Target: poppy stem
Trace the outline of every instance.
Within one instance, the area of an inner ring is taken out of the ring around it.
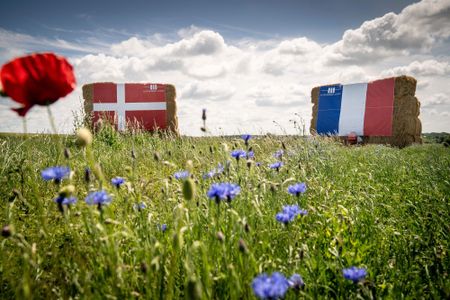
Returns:
[[[52,130],[55,135],[57,134],[57,130],[55,124],[54,118],[50,108],[50,105],[45,105],[47,106],[47,110],[49,117],[50,122],[52,129]]]
[[[23,132],[26,137],[27,134],[27,125],[26,116],[24,116],[22,117],[23,123]]]

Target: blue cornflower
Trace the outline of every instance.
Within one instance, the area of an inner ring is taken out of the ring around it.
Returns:
[[[363,279],[367,276],[367,272],[365,268],[358,268],[354,266],[351,267],[346,269],[343,269],[343,274],[344,278],[351,280],[355,283]]]
[[[270,275],[270,276],[266,274],[262,274],[253,279],[252,288],[255,295],[257,297],[260,299],[274,299],[283,298],[289,287],[288,281],[281,273],[275,272]]]
[[[105,190],[103,190],[99,191],[91,192],[85,199],[86,203],[92,205],[99,205],[99,206],[103,205],[108,204],[111,202],[111,198]]]
[[[281,159],[284,154],[284,152],[281,148],[280,150],[278,150],[272,155],[276,158]]]
[[[60,205],[71,205],[76,203],[77,202],[77,198],[73,196],[67,197],[65,197],[61,195],[58,196],[58,197],[54,199],[55,202]]]
[[[124,178],[120,177],[116,177],[111,179],[111,183],[118,188],[123,184],[124,184],[125,180]]]
[[[299,208],[298,205],[286,205],[288,206],[283,206],[283,210],[280,212],[276,214],[276,219],[277,221],[285,224],[286,225],[290,222],[294,220],[298,215],[306,215],[307,211]]]
[[[262,165],[262,163],[261,162],[257,162],[254,164],[258,167]]]
[[[59,184],[62,180],[64,178],[68,177],[70,173],[70,168],[68,167],[56,166],[54,167],[50,167],[41,171],[41,175],[44,180],[47,181],[52,180],[56,183]]]
[[[174,173],[174,177],[179,180],[180,179],[187,179],[185,178],[189,177],[190,173],[187,171],[179,171]]]
[[[223,173],[224,169],[223,165],[219,163],[217,167],[209,172],[205,173],[203,176],[204,179],[212,178]]]
[[[218,204],[220,200],[224,200],[231,201],[234,197],[235,199],[236,195],[240,193],[240,188],[238,185],[231,183],[214,183],[216,184],[212,184],[208,192],[207,191],[207,196],[212,199],[215,199]]]
[[[304,183],[296,183],[296,184],[288,186],[288,192],[293,195],[298,196],[301,194],[305,193],[306,189],[306,184]]]
[[[289,281],[289,286],[294,289],[298,289],[297,290],[301,288],[305,285],[303,280],[300,274],[294,274],[289,278],[288,283]]]
[[[167,225],[166,224],[162,224],[160,227],[160,230],[164,233],[167,229]]]
[[[241,158],[246,158],[247,154],[246,151],[239,149],[241,150],[234,150],[231,152],[231,156],[235,158],[237,160],[239,160]]]
[[[245,145],[248,145],[248,141],[253,137],[249,134],[243,134],[242,137],[243,141],[244,139]]]
[[[254,151],[248,151],[246,157],[248,158],[246,159],[254,158]]]
[[[147,205],[143,202],[138,203],[134,204],[134,209],[135,209],[139,211],[144,210],[146,207],[147,209]]]
[[[279,171],[279,169],[283,166],[283,162],[279,161],[277,162],[276,162],[272,164],[269,165],[270,168],[275,169],[278,171]]]

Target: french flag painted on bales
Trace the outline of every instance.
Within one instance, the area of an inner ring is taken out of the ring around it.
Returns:
[[[340,136],[346,136],[352,132],[362,136],[392,136],[392,126],[395,78],[389,78],[365,83],[343,85],[339,84],[320,87],[318,106],[317,125],[317,133],[322,134],[336,134]]]
[[[105,117],[111,120],[114,120],[118,130],[124,130],[128,124],[137,123],[142,128],[147,130],[164,129],[168,126],[168,118],[167,114],[168,104],[166,98],[166,84],[116,83],[95,83],[91,85],[92,89],[92,120],[94,124],[100,119]]]

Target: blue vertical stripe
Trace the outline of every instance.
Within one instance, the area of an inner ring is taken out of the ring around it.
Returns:
[[[320,87],[318,109],[317,126],[317,130],[316,128],[318,134],[337,134],[339,131],[339,122],[341,106],[342,92],[342,85],[331,85]]]

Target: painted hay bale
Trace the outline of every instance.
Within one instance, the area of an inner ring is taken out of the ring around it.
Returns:
[[[121,131],[127,128],[138,128],[150,131],[161,130],[172,132],[178,135],[178,125],[176,99],[176,91],[174,86],[169,84],[137,83],[125,83],[97,82],[83,85],[84,108],[87,116],[92,123],[93,126],[102,119],[106,119],[113,122],[116,128]]]
[[[350,85],[332,84],[313,88],[311,92],[311,100],[313,104],[310,130],[312,134],[341,136],[344,140],[352,131],[362,137],[364,143],[372,143],[387,144],[399,147],[404,147],[416,143],[422,143],[421,136],[422,131],[420,119],[418,117],[420,113],[420,104],[415,95],[417,81],[413,78],[408,76],[401,76],[378,80],[367,83],[349,84]]]

